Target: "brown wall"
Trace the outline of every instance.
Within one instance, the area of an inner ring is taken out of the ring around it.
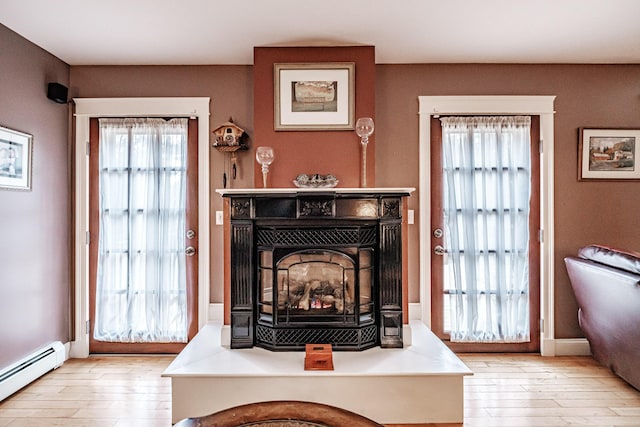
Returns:
[[[355,79],[355,113],[354,121],[359,117],[371,117],[375,120],[375,48],[371,46],[349,46],[347,47],[258,47],[254,49],[254,117],[255,139],[258,145],[266,145],[274,147],[275,159],[269,171],[268,187],[293,187],[292,181],[300,174],[331,173],[339,180],[340,187],[360,187],[361,146],[360,139],[353,130],[345,131],[274,131],[274,63],[354,62]],[[375,186],[375,133],[369,139],[367,150],[367,186],[371,187]],[[263,187],[262,173],[258,163],[254,162],[256,187]],[[251,153],[256,153],[253,146]]]
[[[578,127],[640,127],[640,65],[487,65],[465,64],[456,65],[425,64],[421,65],[378,65],[376,93],[377,130],[377,186],[418,186],[418,95],[555,95],[555,242],[555,338],[582,337],[576,318],[576,305],[562,258],[576,253],[579,247],[592,243],[597,243],[640,250],[640,227],[636,225],[637,214],[640,210],[640,182],[577,182]],[[419,299],[419,260],[429,255],[418,256],[419,229],[410,225],[410,302]],[[420,191],[409,199],[409,209],[416,209],[416,225],[420,219],[418,209]]]
[[[211,130],[232,118],[235,124],[244,129],[249,136],[247,143],[254,147],[253,106],[253,75],[251,66],[75,66],[71,68],[71,79],[70,96],[83,98],[106,97],[211,97],[209,126]],[[213,190],[223,187],[223,172],[226,170],[229,177],[229,156],[214,149],[210,149],[211,195],[211,282],[211,302],[223,302],[223,227],[215,224],[215,211],[223,210],[221,197]],[[253,166],[255,162],[250,151],[238,151],[238,172],[236,181],[230,180],[227,187],[238,188],[253,187]],[[210,133],[210,143],[215,141]]]
[[[68,108],[67,104],[57,104],[46,98],[47,82],[55,82],[68,85],[69,67],[64,63],[0,24],[0,125],[33,135],[32,192],[0,190],[0,305],[0,370],[50,342],[57,340],[64,342],[69,341],[69,210],[68,155],[67,150]]]
[[[638,250],[640,246],[640,228],[635,226],[635,217],[640,207],[640,197],[636,197],[640,182],[577,182],[577,163],[578,128],[582,126],[625,127],[640,127],[640,65],[532,65],[419,64],[415,65],[375,65],[375,89],[376,147],[375,152],[376,186],[411,186],[418,190],[409,200],[409,208],[416,210],[416,225],[409,226],[409,302],[417,302],[419,298],[419,227],[418,95],[555,95],[555,162],[556,280],[555,304],[556,338],[569,338],[582,336],[576,320],[576,307],[563,262],[564,257],[574,253],[579,247],[594,242]],[[253,69],[249,66],[165,66],[114,67],[71,67],[72,95],[84,97],[139,96],[210,96],[212,100],[211,129],[231,117],[254,138],[253,97]],[[212,225],[212,269],[211,302],[223,302],[222,271],[222,227]],[[255,161],[252,150],[239,154],[240,178],[231,185],[237,188],[254,186]],[[212,188],[220,188],[224,159],[222,154],[211,150]],[[286,180],[300,172],[301,165],[287,163],[287,169],[274,163],[274,174],[286,171]],[[221,199],[215,192],[212,196],[212,212],[223,209]],[[305,154],[322,145],[323,141],[306,141]],[[251,147],[273,142],[249,139]]]

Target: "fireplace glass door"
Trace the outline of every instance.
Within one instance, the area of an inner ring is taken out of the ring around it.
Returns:
[[[343,251],[307,249],[286,254],[273,265],[273,251],[259,251],[259,280],[260,284],[259,301],[260,316],[263,321],[273,316],[273,324],[357,324],[357,315],[361,322],[372,318],[374,300],[372,296],[373,264],[373,250],[352,248]]]
[[[301,323],[331,321],[339,321],[345,323],[354,323],[356,298],[355,287],[355,268],[353,260],[342,253],[325,250],[306,250],[288,255],[277,264],[277,281],[278,291],[277,298],[278,316],[277,323]]]

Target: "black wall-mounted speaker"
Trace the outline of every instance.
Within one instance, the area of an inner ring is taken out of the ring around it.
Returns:
[[[62,84],[56,83],[48,83],[47,93],[47,97],[57,103],[66,104],[67,102],[68,88]]]

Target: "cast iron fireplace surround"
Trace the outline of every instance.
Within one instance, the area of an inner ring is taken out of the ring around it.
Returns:
[[[277,189],[234,189],[218,191],[230,201],[230,252],[231,348],[247,348],[257,346],[272,350],[304,350],[306,344],[328,343],[336,350],[362,350],[376,346],[391,348],[402,347],[402,203],[411,190],[405,189],[329,189],[325,190]]]

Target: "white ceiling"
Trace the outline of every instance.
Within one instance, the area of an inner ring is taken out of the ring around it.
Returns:
[[[49,0],[0,0],[0,22],[71,65],[252,64],[254,46],[314,44],[362,44],[376,46],[376,63],[640,63],[640,0],[274,0],[67,0],[56,2]]]

